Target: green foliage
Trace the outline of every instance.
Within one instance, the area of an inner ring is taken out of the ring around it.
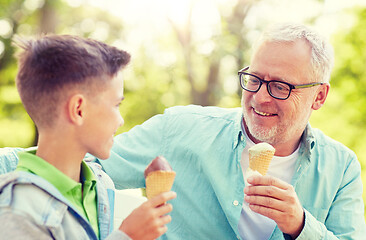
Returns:
[[[321,129],[328,135],[344,144],[356,152],[362,168],[362,174],[364,189],[364,199],[366,199],[366,108],[366,53],[365,49],[366,43],[366,9],[354,9],[355,23],[351,28],[340,31],[333,36],[333,44],[335,52],[336,61],[331,80],[331,89],[326,103],[320,111],[314,112],[311,121],[312,125]]]
[[[14,59],[15,48],[12,44],[12,38],[15,34],[33,37],[45,33],[51,33],[74,34],[89,37],[93,37],[93,32],[100,31],[100,29],[106,29],[102,40],[108,42],[112,42],[120,37],[120,33],[123,27],[120,20],[98,9],[88,6],[83,6],[76,8],[72,8],[63,1],[57,0],[33,1],[29,1],[19,0],[15,1],[9,0],[1,0],[0,5],[0,20],[6,19],[10,23],[13,28],[8,37],[0,36],[0,43],[4,44],[5,48],[4,52],[0,56],[0,142],[0,147],[10,146],[27,147],[35,145],[37,138],[35,126],[27,114],[21,102],[15,86],[15,80],[17,69],[15,58]],[[85,27],[85,22],[89,22],[90,27]],[[34,5],[30,6],[26,3],[32,2]]]
[[[240,107],[240,91],[236,71],[247,63],[250,56],[250,48],[245,37],[248,32],[243,23],[250,6],[249,1],[237,1],[230,10],[220,12],[221,29],[209,39],[197,40],[191,30],[190,21],[182,28],[171,23],[171,29],[167,29],[164,34],[147,45],[143,44],[136,49],[126,49],[132,53],[132,62],[124,72],[125,86],[125,99],[120,109],[126,123],[117,133],[125,132],[156,114],[162,113],[168,106],[192,104],[215,105],[226,107]],[[71,7],[61,0],[30,1],[42,4],[33,8],[26,7],[25,0],[0,0],[0,20],[5,19],[13,26],[10,36],[0,37],[1,42],[5,47],[5,51],[0,56],[0,147],[10,146],[27,147],[35,144],[36,132],[33,123],[24,110],[15,87],[15,78],[17,69],[14,57],[15,49],[10,43],[14,34],[35,36],[47,31],[62,34],[72,34],[95,38],[110,44],[118,43],[123,46],[127,45],[127,39],[132,29],[128,29],[121,19],[99,9],[86,5]],[[321,129],[329,136],[341,142],[356,152],[362,167],[363,186],[366,186],[366,117],[366,53],[366,9],[356,9],[349,12],[355,16],[355,23],[350,29],[343,29],[333,36],[333,45],[335,50],[336,62],[331,81],[331,90],[326,103],[320,111],[314,111],[310,124]],[[309,21],[316,22],[315,18]],[[363,197],[366,199],[366,190]]]

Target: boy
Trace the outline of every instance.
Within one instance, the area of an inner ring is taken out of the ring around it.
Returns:
[[[119,111],[119,106],[123,98],[123,82],[120,70],[130,61],[130,54],[97,41],[68,35],[61,36],[51,35],[35,40],[23,40],[16,43],[24,50],[18,55],[19,67],[16,83],[23,105],[36,125],[39,133],[38,150],[19,153],[19,164],[14,172],[0,176],[0,239],[155,239],[167,231],[166,224],[172,219],[167,215],[172,209],[172,205],[163,203],[176,197],[174,192],[164,193],[144,203],[127,217],[117,231],[113,231],[113,183],[97,164],[83,162],[86,152],[104,160],[109,157],[115,131],[124,123]]]

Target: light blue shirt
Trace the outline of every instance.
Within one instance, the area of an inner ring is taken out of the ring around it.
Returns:
[[[173,200],[172,222],[168,226],[168,231],[161,239],[239,239],[238,227],[243,201],[244,182],[240,162],[242,152],[246,144],[240,125],[242,118],[241,109],[226,109],[211,107],[188,106],[169,108],[164,114],[155,116],[143,124],[132,129],[128,133],[117,135],[110,159],[100,161],[118,189],[145,187],[143,170],[152,159],[159,155],[165,156],[176,172],[176,179],[172,190],[177,192],[177,198]],[[304,132],[292,183],[300,201],[305,210],[305,225],[298,239],[362,239],[366,236],[360,165],[354,153],[343,145],[331,139],[318,130],[311,128],[309,124]],[[291,239],[276,227],[273,232],[270,239]],[[1,171],[7,171],[10,164],[2,163],[4,157],[0,156]]]
[[[115,138],[115,142],[110,159],[101,162],[102,166],[111,177],[117,188],[135,188],[144,187],[144,169],[152,159],[159,155],[164,155],[176,172],[176,178],[172,190],[177,192],[177,198],[173,200],[172,222],[168,226],[168,231],[161,239],[239,239],[238,227],[243,201],[244,180],[240,162],[242,152],[246,144],[240,125],[242,118],[241,109],[225,109],[214,107],[187,106],[169,108],[164,114],[155,116],[146,122]],[[313,129],[308,125],[303,135],[292,183],[305,210],[305,225],[298,239],[361,239],[366,236],[362,195],[362,185],[360,173],[360,165],[354,153],[343,145],[331,139],[318,130]],[[291,239],[276,227],[269,239]]]

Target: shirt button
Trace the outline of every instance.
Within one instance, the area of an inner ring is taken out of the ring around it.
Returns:
[[[234,200],[233,203],[234,206],[238,206],[239,204],[240,203],[236,200]]]

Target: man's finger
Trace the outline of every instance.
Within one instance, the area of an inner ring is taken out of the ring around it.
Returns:
[[[267,217],[275,221],[277,221],[274,219],[279,219],[284,217],[285,213],[281,211],[263,206],[253,204],[249,204],[250,209],[255,212]]]
[[[257,205],[268,208],[274,209],[281,212],[285,212],[287,207],[286,203],[278,199],[270,197],[266,197],[254,195],[255,196],[246,195],[245,197],[245,201],[250,204]]]
[[[276,198],[281,199],[283,199],[286,193],[286,190],[273,186],[252,185],[244,188],[244,193],[247,195],[256,195],[267,196]]]
[[[261,185],[265,186],[266,185],[271,186],[275,186],[282,189],[288,189],[289,184],[277,178],[267,175],[263,176],[259,176],[255,175],[256,176],[252,176],[247,179],[248,183],[252,185]]]

